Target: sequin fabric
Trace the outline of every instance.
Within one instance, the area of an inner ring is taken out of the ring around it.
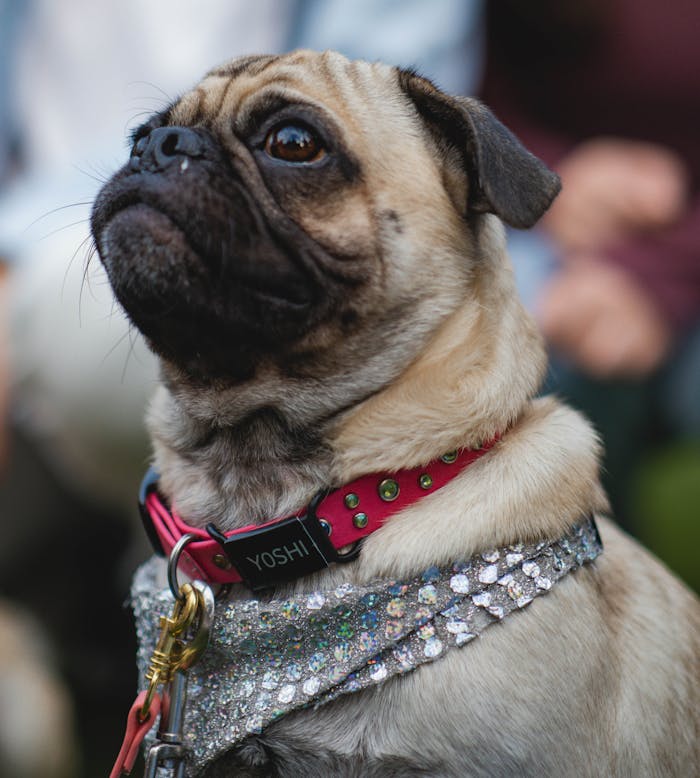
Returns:
[[[446,568],[431,568],[409,581],[380,580],[364,586],[345,584],[331,590],[312,591],[295,599],[224,601],[217,604],[209,646],[199,663],[190,670],[184,740],[192,751],[187,774],[194,777],[214,757],[293,710],[324,704],[344,694],[355,692],[435,660],[475,639],[484,629],[529,604],[535,597],[547,593],[560,578],[597,557],[602,548],[594,519],[587,519],[558,541],[529,545],[520,544],[487,551]],[[141,682],[158,635],[158,615],[172,610],[172,595],[154,585],[157,563],[151,560],[138,570],[131,593],[140,645],[138,659]]]

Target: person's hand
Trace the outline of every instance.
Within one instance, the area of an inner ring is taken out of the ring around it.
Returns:
[[[686,203],[688,179],[684,164],[673,152],[657,145],[629,140],[598,138],[581,144],[559,164],[558,171],[562,180],[562,191],[543,220],[545,226],[564,252],[595,250],[618,241],[632,233],[659,228],[672,223],[681,216]]]
[[[593,256],[575,259],[565,263],[545,288],[539,301],[538,309],[541,328],[549,343],[558,351],[569,358],[583,371],[596,378],[638,378],[649,374],[660,364],[670,348],[672,336],[667,325],[646,293],[627,272]]]

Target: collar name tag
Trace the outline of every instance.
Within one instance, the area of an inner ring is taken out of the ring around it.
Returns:
[[[316,572],[340,560],[338,553],[329,540],[327,532],[312,511],[302,517],[293,517],[262,527],[228,537],[217,531],[212,525],[208,525],[207,531],[222,547],[231,564],[237,569],[244,583],[253,591],[259,591]]]

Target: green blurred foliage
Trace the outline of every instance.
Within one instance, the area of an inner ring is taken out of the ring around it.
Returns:
[[[680,577],[696,591],[700,593],[700,441],[673,445],[646,457],[637,470],[632,481],[630,500],[630,513],[634,516],[636,533],[643,544],[655,553]]]

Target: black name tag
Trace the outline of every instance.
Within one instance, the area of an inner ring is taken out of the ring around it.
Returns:
[[[254,591],[264,589],[320,570],[339,560],[337,552],[329,540],[326,532],[315,516],[311,514],[300,518],[294,517],[281,521],[270,526],[252,530],[223,539],[218,538],[231,562],[239,572],[245,584]]]

